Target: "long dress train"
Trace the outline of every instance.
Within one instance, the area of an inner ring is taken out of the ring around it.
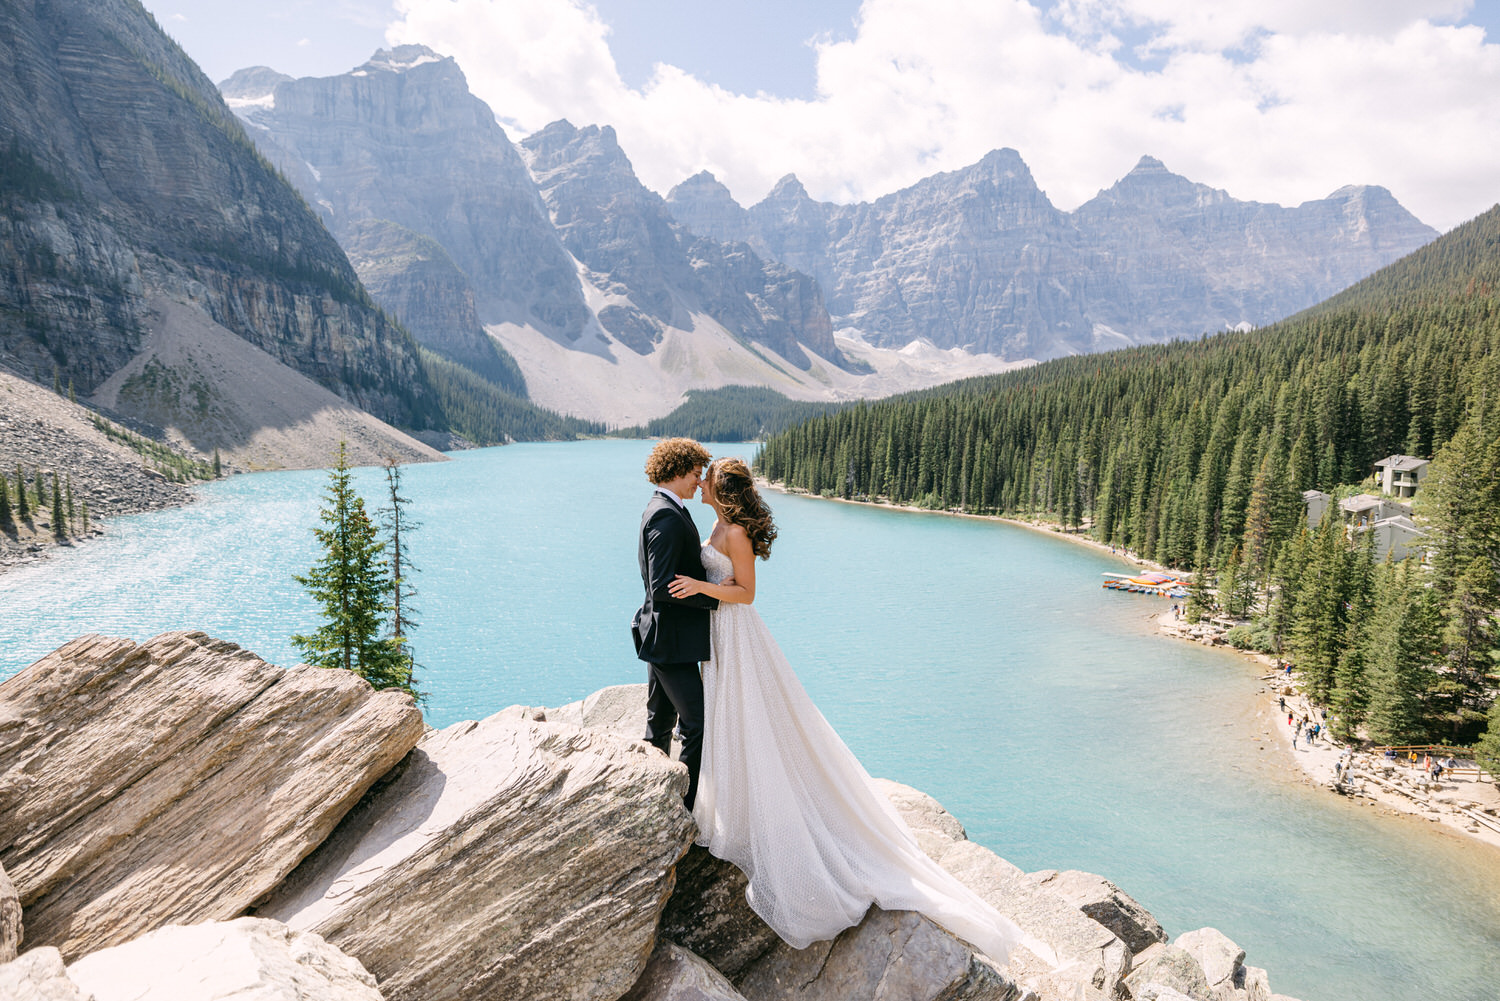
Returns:
[[[722,603],[711,619],[712,660],[704,663],[705,737],[698,790],[693,815],[699,829],[698,843],[746,872],[748,904],[782,939],[798,949],[830,938],[861,920],[872,901],[886,910],[917,910],[1003,965],[1017,943],[1050,959],[1052,954],[928,857],[888,800],[873,786],[869,775],[809,698],[757,611],[751,605]],[[729,558],[705,543],[703,561],[710,580],[719,582],[733,573]]]

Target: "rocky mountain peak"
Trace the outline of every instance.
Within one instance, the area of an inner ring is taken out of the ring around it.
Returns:
[[[444,56],[422,44],[407,44],[388,49],[379,49],[368,61],[353,72],[357,75],[360,70],[371,71],[382,71],[402,73],[430,63],[448,63],[456,67],[455,61],[450,57]]]
[[[789,173],[778,180],[762,201],[767,202],[790,202],[811,200],[805,188],[795,174]]]
[[[254,66],[240,69],[218,85],[221,93],[232,108],[239,102],[254,102],[271,96],[279,83],[292,80],[293,77],[266,66]]]
[[[710,199],[716,201],[734,201],[732,194],[726,186],[716,178],[713,173],[705,169],[684,180],[672,188],[668,195],[668,202],[678,198]]]
[[[589,125],[579,129],[564,119],[552,123],[521,141],[520,146],[526,151],[532,172],[540,176],[571,165],[581,170],[634,178],[633,166],[619,145],[615,130],[610,126]]]

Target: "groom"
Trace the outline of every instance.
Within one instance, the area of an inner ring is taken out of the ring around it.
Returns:
[[[646,597],[633,621],[632,630],[638,657],[648,663],[646,740],[668,754],[674,726],[680,721],[682,744],[680,759],[689,769],[689,785],[683,803],[691,811],[696,796],[703,741],[704,697],[699,662],[710,659],[709,611],[718,606],[718,600],[701,594],[677,599],[668,588],[678,574],[706,580],[701,554],[699,535],[685,504],[700,487],[702,470],[711,458],[701,444],[688,438],[669,438],[658,443],[646,461],[646,476],[657,487],[642,517],[639,545],[639,561]]]

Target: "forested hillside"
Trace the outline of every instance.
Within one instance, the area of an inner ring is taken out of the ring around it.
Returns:
[[[711,390],[687,390],[686,401],[664,417],[654,419],[644,426],[623,429],[616,434],[622,437],[686,436],[702,441],[728,442],[756,440],[781,431],[790,425],[837,410],[850,404],[829,401],[813,402],[792,400],[777,391],[763,387],[734,385]]]
[[[1317,539],[1303,532],[1302,490],[1360,483],[1372,474],[1374,461],[1398,453],[1434,458],[1433,482],[1419,508],[1432,516],[1434,630],[1452,630],[1463,600],[1477,610],[1465,621],[1484,636],[1430,636],[1451,668],[1442,677],[1463,684],[1440,713],[1429,699],[1382,735],[1413,738],[1451,721],[1451,736],[1472,735],[1493,660],[1494,609],[1500,597],[1500,275],[1499,206],[1312,310],[1261,330],[1070,359],[855,407],[805,422],[769,439],[757,462],[764,476],[813,492],[966,511],[1044,517],[1169,565],[1231,575],[1244,612],[1264,615],[1276,645],[1303,656],[1316,695],[1329,700],[1341,689],[1347,730],[1363,721],[1374,690],[1356,660],[1373,642],[1358,619],[1359,601],[1374,616],[1378,588],[1398,589],[1366,565],[1310,563]],[[1310,596],[1297,611],[1298,592],[1319,573],[1329,582],[1315,629]],[[1394,627],[1421,617],[1383,610]],[[1354,553],[1342,539],[1329,539],[1325,552]],[[1424,583],[1417,580],[1400,592],[1409,600]]]

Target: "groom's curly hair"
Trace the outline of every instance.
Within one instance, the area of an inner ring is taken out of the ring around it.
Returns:
[[[663,440],[654,447],[646,462],[645,472],[651,483],[658,484],[668,482],[708,464],[711,457],[706,449],[698,442],[689,438],[677,437]]]
[[[754,554],[763,559],[769,558],[772,543],[778,534],[771,513],[755,486],[753,475],[742,459],[726,458],[712,462],[707,477],[714,499],[726,520],[745,529],[750,540]]]

